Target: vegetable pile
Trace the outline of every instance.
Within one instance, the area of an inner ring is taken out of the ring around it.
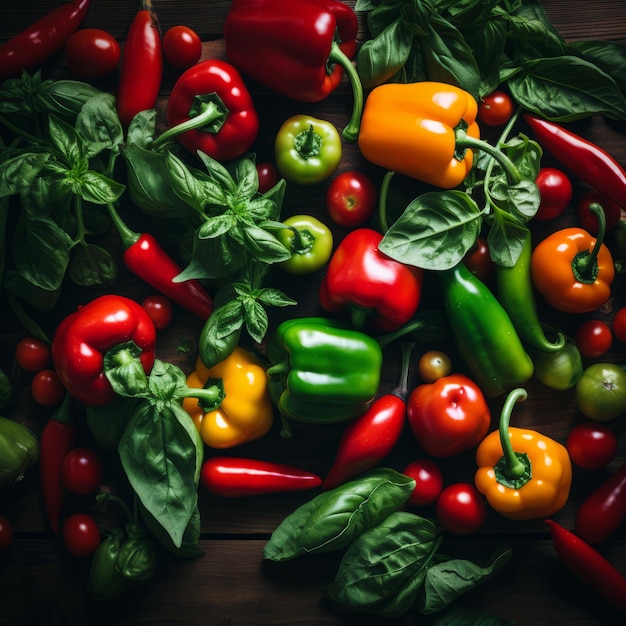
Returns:
[[[357,0],[355,9],[334,0],[233,0],[224,25],[225,59],[206,58],[197,32],[180,24],[162,33],[154,3],[141,0],[123,47],[106,30],[81,28],[90,0],[66,3],[0,47],[0,297],[22,329],[12,366],[29,380],[31,398],[44,418],[32,431],[21,419],[12,376],[0,369],[0,490],[14,485],[37,464],[45,521],[73,557],[92,559],[87,591],[95,600],[112,601],[152,579],[165,552],[185,559],[202,557],[201,497],[241,498],[310,490],[313,496],[284,519],[268,540],[262,557],[276,564],[315,553],[339,552],[338,569],[322,595],[347,610],[390,618],[447,611],[460,596],[505,568],[513,550],[502,545],[481,564],[439,551],[448,536],[477,534],[492,515],[517,522],[544,520],[562,562],[623,614],[626,581],[593,546],[611,539],[626,516],[626,476],[623,464],[581,504],[572,533],[558,524],[577,472],[607,469],[618,457],[618,425],[626,413],[626,368],[610,350],[626,342],[626,305],[619,298],[626,247],[626,222],[620,205],[626,196],[626,171],[610,154],[577,134],[569,123],[593,116],[626,120],[625,48],[605,41],[567,43],[551,25],[537,0]],[[566,442],[553,439],[543,429],[509,425],[515,405],[530,396],[538,383],[572,402],[575,423]],[[327,430],[336,447],[323,473],[292,460],[252,458],[240,447],[269,437],[282,450],[308,429]],[[160,333],[176,330],[175,318],[197,331],[184,365],[159,359]],[[343,128],[309,113],[308,104],[332,100],[341,84],[349,87],[353,104]],[[301,111],[282,120],[274,133],[257,109],[253,84]],[[117,527],[104,528],[92,510],[76,510],[69,493],[123,515]],[[475,465],[463,480],[449,480],[439,462],[469,454]],[[9,511],[0,510],[0,550],[11,544]],[[297,203],[308,194],[318,194],[325,204],[309,215]],[[65,55],[70,77],[46,76],[58,55]],[[120,273],[149,295],[141,301],[126,296]],[[358,151],[364,171],[343,167],[346,150]],[[176,69],[176,80],[165,99],[164,69]],[[409,441],[412,458],[397,462],[392,453]],[[69,290],[81,298],[69,312],[62,298]],[[307,293],[314,303],[304,314],[296,298]],[[358,43],[358,13],[364,19],[368,37]],[[97,87],[103,76],[111,77],[115,90]],[[571,224],[556,227],[566,213]]]

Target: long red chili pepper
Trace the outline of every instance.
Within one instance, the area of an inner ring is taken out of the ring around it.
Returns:
[[[323,483],[323,490],[331,489],[378,464],[390,453],[400,436],[406,421],[408,386],[408,372],[413,343],[402,343],[402,363],[399,383],[394,390],[380,397],[360,416],[348,424],[343,434],[332,466]]]
[[[315,474],[298,468],[283,464],[245,458],[217,456],[204,461],[201,472],[201,483],[208,492],[223,497],[242,497],[283,492],[298,491],[315,488],[322,484],[322,479]]]
[[[626,172],[619,162],[605,150],[582,137],[559,125],[549,121],[527,114],[522,117],[529,125],[542,147],[579,178],[586,182],[621,206],[626,196]]]
[[[138,11],[132,22],[125,42],[120,71],[120,78],[116,103],[118,115],[123,126],[127,127],[134,116],[141,111],[153,108],[159,93],[163,69],[163,49],[158,18],[150,0],[141,0]]]
[[[124,247],[123,258],[125,265],[137,276],[184,308],[204,321],[208,319],[213,310],[213,301],[211,297],[199,281],[192,279],[174,283],[174,278],[183,270],[167,253],[153,236],[147,233],[137,233],[131,230],[121,219],[113,205],[108,205],[109,214],[120,235]]]
[[[48,420],[43,429],[40,439],[40,457],[39,461],[42,495],[45,513],[50,527],[55,534],[59,534],[60,521],[65,495],[65,490],[62,483],[61,468],[64,457],[74,446],[76,438],[76,428],[70,411],[71,395],[67,393],[62,404]]]
[[[576,535],[552,520],[545,520],[550,529],[551,537],[557,553],[562,562],[579,578],[589,587],[620,612],[626,614],[626,578],[602,555],[593,547]]]
[[[17,76],[24,70],[31,70],[42,64],[62,48],[69,37],[78,29],[86,14],[90,4],[90,0],[73,0],[53,9],[5,43],[0,48],[0,80]]]
[[[593,491],[581,504],[576,514],[575,531],[580,537],[589,543],[593,544],[602,542],[610,538],[626,517],[626,462],[624,462],[619,469]]]

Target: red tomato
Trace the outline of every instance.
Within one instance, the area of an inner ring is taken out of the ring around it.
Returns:
[[[613,229],[619,221],[621,216],[621,207],[600,192],[595,190],[590,190],[581,197],[577,205],[577,213],[581,226],[591,234],[597,235],[598,231],[598,220],[595,214],[589,210],[590,206],[595,203],[599,204],[604,210],[606,226],[607,231]]]
[[[31,391],[33,398],[37,404],[44,406],[56,406],[62,401],[66,392],[65,388],[58,375],[53,369],[45,369],[36,373],[31,382]]]
[[[484,238],[478,238],[473,246],[466,254],[463,261],[469,270],[478,277],[481,281],[485,283],[492,279],[495,273],[495,264],[491,258],[489,248],[487,242]]]
[[[443,486],[443,476],[439,467],[432,461],[425,459],[419,459],[409,463],[402,473],[417,481],[415,487],[408,501],[412,506],[424,506],[434,504],[441,493]]]
[[[186,69],[196,64],[199,60],[202,54],[202,43],[200,38],[196,31],[189,27],[180,25],[169,28],[163,37],[163,48],[166,59],[172,66],[182,69]]]
[[[103,473],[103,466],[100,457],[94,450],[84,447],[81,447],[70,450],[63,459],[61,469],[61,479],[64,486],[70,493],[77,495],[86,495],[97,492],[102,481]]]
[[[20,368],[29,372],[38,372],[46,368],[50,364],[51,354],[50,344],[36,337],[26,337],[18,342],[15,351],[15,359]]]
[[[615,314],[613,318],[612,325],[612,331],[614,335],[618,340],[622,342],[626,342],[626,307],[621,307]]]
[[[354,227],[364,223],[373,215],[377,202],[377,190],[373,182],[364,174],[358,171],[348,171],[339,174],[330,182],[326,195],[326,208],[330,217],[336,224],[346,227]]]
[[[88,557],[94,554],[101,541],[100,532],[95,521],[90,515],[83,513],[77,513],[72,515],[64,522],[62,530],[62,537],[63,543],[67,551],[72,555],[78,557]]]
[[[280,176],[276,167],[272,163],[265,162],[256,164],[259,184],[258,192],[263,194],[273,188],[280,180]]]
[[[0,552],[8,549],[12,542],[13,537],[13,533],[12,526],[8,519],[0,514]]]
[[[514,103],[511,97],[507,93],[497,90],[482,98],[479,104],[478,115],[478,119],[483,123],[489,126],[501,126],[507,123],[511,118],[514,111]]]
[[[597,470],[605,468],[616,456],[618,449],[618,439],[616,434],[609,426],[591,421],[587,421],[574,426],[567,437],[566,446],[573,463],[584,470]]]
[[[146,297],[142,302],[141,305],[153,322],[154,325],[157,330],[163,330],[169,326],[173,319],[173,306],[170,299],[163,295],[157,294]]]
[[[578,328],[575,335],[575,343],[583,357],[592,358],[596,358],[605,354],[610,348],[612,344],[612,332],[609,326],[600,320],[590,319],[581,324]]]
[[[66,41],[65,54],[69,69],[78,76],[89,78],[98,78],[111,73],[117,69],[121,56],[121,47],[113,35],[106,31],[98,28],[85,28],[77,31]]]
[[[487,510],[483,497],[474,485],[467,483],[456,483],[444,488],[436,502],[436,515],[444,530],[454,535],[468,535],[476,532],[482,527],[486,520]]]
[[[535,181],[540,193],[540,205],[535,217],[537,220],[549,220],[554,219],[563,213],[571,201],[573,194],[573,188],[570,180],[564,172],[555,168],[546,167],[540,169]]]

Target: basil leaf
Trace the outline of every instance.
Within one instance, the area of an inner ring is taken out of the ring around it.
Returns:
[[[264,548],[263,555],[264,559],[275,561],[283,561],[311,553],[323,553],[343,549],[364,532],[404,505],[416,484],[414,480],[390,468],[376,468],[353,480],[316,496],[286,517],[274,531]]]
[[[510,214],[497,208],[494,214],[494,219],[490,223],[490,227],[487,237],[487,241],[491,257],[494,263],[505,267],[510,267],[514,266],[521,253],[528,230],[525,224]]]
[[[89,159],[106,149],[117,152],[123,140],[123,129],[115,108],[115,98],[112,94],[102,93],[89,99],[82,107],[77,117],[75,125],[78,132],[85,142],[87,147],[87,155]]]
[[[83,106],[89,99],[102,93],[100,90],[85,82],[72,80],[53,80],[43,82],[40,93],[37,98],[37,109],[40,111],[46,111],[73,122]]]
[[[168,180],[175,194],[182,200],[198,212],[202,212],[206,201],[205,191],[198,180],[192,174],[183,161],[169,151],[167,157],[167,162]]]
[[[118,447],[120,439],[131,417],[138,406],[143,400],[139,398],[125,398],[120,397],[105,405],[99,406],[85,406],[85,416],[86,422],[91,433],[97,443],[107,450],[113,451]]]
[[[79,247],[71,261],[68,269],[71,280],[77,285],[86,287],[105,286],[114,282],[117,277],[117,266],[109,251],[101,247],[94,244],[85,243]]]
[[[50,158],[50,154],[40,153],[24,153],[2,161],[2,168],[0,172],[0,197],[4,197],[9,196],[29,187]]]
[[[98,172],[91,170],[87,170],[80,178],[78,192],[82,199],[88,202],[102,205],[116,202],[124,192],[126,186]]]
[[[569,50],[575,54],[594,64],[607,74],[611,76],[622,93],[626,94],[626,47],[622,44],[606,41],[576,41],[569,44]]]
[[[246,226],[243,230],[246,248],[253,259],[269,264],[287,260],[291,257],[291,252],[273,235],[269,232],[255,225]]]
[[[147,109],[135,115],[128,126],[127,135],[127,146],[134,145],[144,148],[149,148],[153,143],[154,137],[156,130],[156,118],[157,114],[155,109]]]
[[[86,170],[88,166],[85,145],[75,128],[64,121],[51,115],[50,114],[48,123],[50,138],[53,145],[62,157],[68,167],[79,171]]]

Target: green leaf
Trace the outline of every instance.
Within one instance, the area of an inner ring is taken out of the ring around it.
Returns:
[[[181,159],[168,151],[167,158],[167,169],[169,182],[175,194],[183,201],[197,211],[201,213],[203,210],[205,202],[205,195],[198,180],[193,175]]]
[[[235,216],[231,214],[227,214],[223,215],[219,215],[207,218],[199,227],[196,232],[198,239],[214,239],[222,236],[229,232],[232,229],[236,222]]]
[[[78,191],[83,200],[96,204],[103,205],[116,202],[122,195],[125,189],[124,185],[96,171],[88,170],[82,174],[79,180]]]
[[[9,196],[15,194],[24,189],[28,189],[34,180],[41,171],[50,157],[50,153],[23,153],[10,158],[2,160],[2,167],[0,171],[0,198]]]
[[[257,226],[246,226],[243,230],[246,248],[250,256],[255,259],[264,263],[271,264],[286,260],[291,257],[291,253],[287,247],[283,244],[271,233]]]
[[[69,275],[71,279],[76,285],[86,287],[105,286],[113,283],[117,277],[117,266],[109,251],[97,245],[87,243],[79,246],[69,265]]]
[[[89,99],[83,106],[77,118],[75,126],[78,132],[85,142],[87,147],[87,157],[92,158],[107,148],[116,153],[123,140],[123,129],[115,107],[115,97],[108,93],[101,93]]]
[[[569,44],[568,50],[595,65],[607,74],[611,76],[622,93],[626,95],[626,47],[622,44],[606,41],[595,41],[576,41]]]
[[[62,157],[69,168],[79,170],[87,169],[88,165],[87,158],[86,142],[83,142],[75,128],[66,122],[50,114],[48,122],[50,138],[54,147]]]
[[[388,229],[379,245],[380,250],[397,261],[420,268],[432,270],[450,269],[459,263],[477,239],[482,223],[482,213],[473,199],[464,192],[453,190],[438,192],[427,192],[411,202],[397,221]]]
[[[235,170],[236,190],[234,194],[237,203],[246,202],[250,200],[258,191],[259,185],[258,178],[258,174],[255,163],[252,159],[246,158],[241,158],[235,162]]]
[[[286,306],[296,305],[298,302],[287,296],[281,291],[275,288],[268,287],[259,290],[256,297],[261,302],[269,306],[283,307]]]
[[[156,130],[156,121],[157,113],[155,109],[147,109],[135,115],[128,126],[127,135],[127,146],[134,145],[139,147],[148,149],[152,146]]]
[[[197,154],[204,165],[211,180],[221,189],[224,196],[228,195],[233,196],[237,193],[237,185],[228,169],[217,160],[204,153],[200,152]]]
[[[251,338],[259,344],[263,342],[269,326],[269,321],[267,313],[262,305],[255,299],[244,305],[244,320],[247,331]]]
[[[521,253],[528,230],[524,223],[510,214],[502,210],[496,209],[493,221],[490,221],[489,231],[487,236],[487,240],[492,260],[498,265],[506,267],[510,267],[514,266]]]
[[[42,84],[41,92],[37,99],[37,109],[40,111],[45,111],[69,121],[73,122],[85,103],[93,97],[100,95],[102,92],[95,87],[85,82],[72,80],[52,80],[46,81]]]
[[[107,450],[116,450],[122,435],[134,412],[143,400],[139,398],[130,399],[125,397],[120,397],[105,405],[99,406],[85,406],[85,413],[86,422],[90,431],[97,443]]]

